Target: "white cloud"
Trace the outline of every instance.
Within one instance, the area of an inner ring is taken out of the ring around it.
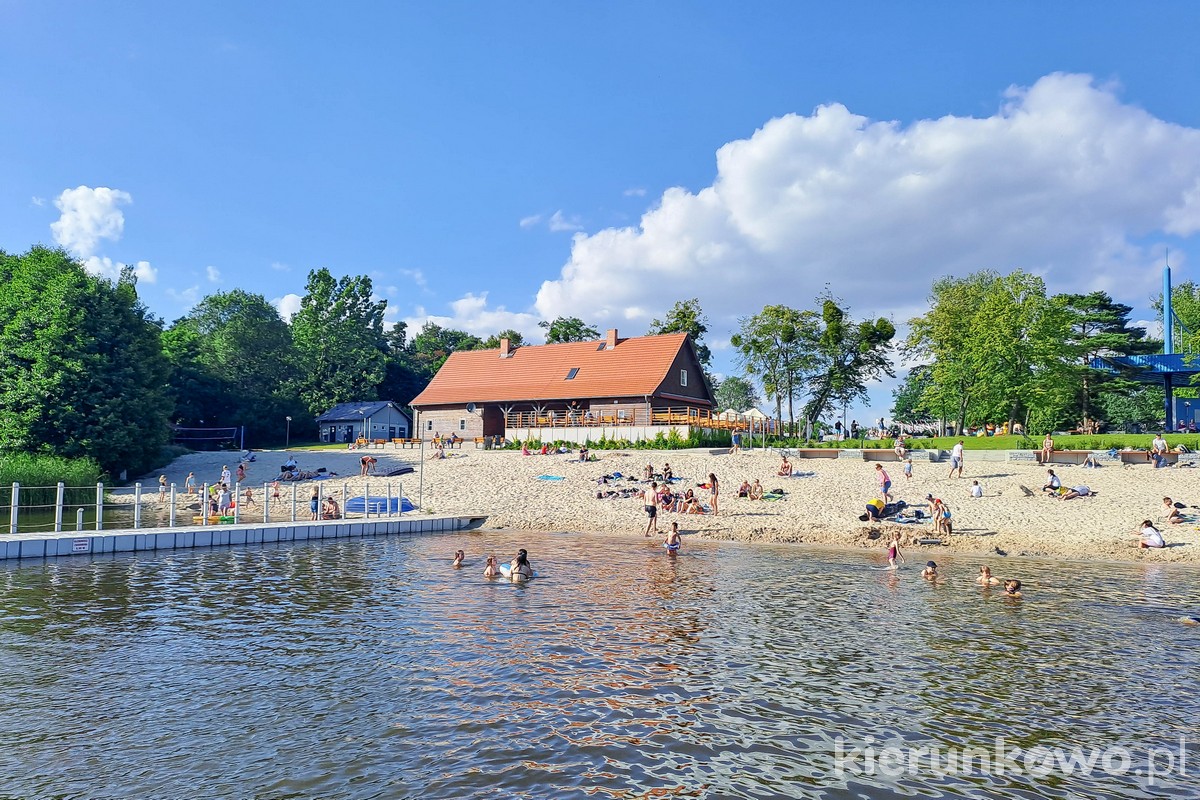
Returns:
[[[32,196],[31,199],[31,203],[35,206],[40,207],[44,207],[47,199],[37,196]]]
[[[519,220],[519,226],[522,228],[529,228],[535,226],[540,223],[544,216],[540,214],[529,215]]]
[[[644,197],[647,192],[645,188],[638,187],[635,187],[624,190],[623,195],[627,197]]]
[[[428,322],[466,332],[485,338],[505,329],[513,329],[521,332],[529,342],[544,339],[544,331],[537,326],[541,318],[530,313],[508,311],[502,306],[492,309],[487,308],[487,292],[477,295],[470,293],[450,303],[452,315],[429,315],[422,306],[415,307],[413,316],[404,319],[410,335],[415,335]]]
[[[270,268],[275,271],[284,272],[291,272],[291,267],[285,263],[277,262],[273,262],[270,264]]]
[[[221,279],[221,273],[216,267],[209,265],[205,269],[207,280],[212,283],[220,283]]]
[[[92,188],[84,185],[73,189],[64,190],[55,200],[56,207],[62,212],[60,218],[50,226],[56,242],[78,257],[85,258],[94,255],[101,239],[118,241],[123,233],[124,215],[118,206],[132,202],[131,196],[125,192],[104,187]]]
[[[200,294],[199,285],[194,285],[183,290],[178,290],[171,288],[166,288],[165,293],[172,299],[185,308],[190,308],[198,302]]]
[[[549,230],[556,232],[561,232],[566,231],[570,232],[582,230],[582,225],[578,216],[566,217],[561,210],[557,210],[550,218],[547,223]]]
[[[921,308],[934,278],[990,268],[1005,272],[1019,267],[1045,276],[1052,291],[1106,289],[1125,301],[1141,304],[1156,287],[1162,253],[1153,240],[1168,234],[1185,238],[1200,231],[1200,131],[1169,123],[1119,99],[1112,87],[1098,86],[1089,76],[1053,74],[1026,88],[1009,88],[997,113],[985,118],[944,117],[908,123],[871,121],[836,104],[771,120],[747,139],[730,142],[717,151],[717,180],[698,191],[670,188],[636,226],[575,234],[571,253],[558,278],[542,284],[534,306],[539,319],[574,314],[597,326],[667,309],[675,300],[697,295],[710,319],[714,339],[769,302],[806,307],[826,284],[859,315]]]
[[[83,260],[84,267],[93,274],[114,281],[118,280],[123,269],[130,265],[115,261],[107,257],[92,256]],[[158,275],[157,270],[148,261],[139,261],[132,265],[134,274],[139,284],[156,284]]]
[[[290,322],[292,318],[300,309],[302,300],[301,296],[293,293],[289,293],[279,298],[272,300],[271,303],[278,311],[284,320]]]

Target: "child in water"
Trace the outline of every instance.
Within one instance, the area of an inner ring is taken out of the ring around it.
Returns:
[[[1000,580],[992,575],[990,567],[985,565],[980,567],[980,573],[976,580],[976,582],[984,586],[1000,585]]]
[[[484,574],[484,578],[493,578],[497,577],[501,574],[499,568],[497,560],[494,554],[490,554],[487,558]]]
[[[671,528],[666,537],[664,544],[669,554],[674,555],[679,551],[681,543],[681,536],[679,531],[677,522],[672,522]]]
[[[900,550],[901,537],[899,533],[894,533],[889,543],[888,552],[888,563],[890,568],[897,569],[897,558],[902,564],[905,560]]]
[[[937,564],[931,560],[926,562],[927,563],[920,576],[928,580],[933,580],[938,577]]]
[[[1004,587],[1005,595],[1009,597],[1018,598],[1022,597],[1021,589],[1022,585],[1020,581],[1015,579],[1009,579],[1004,582]]]
[[[456,569],[461,568],[465,559],[465,552],[461,549],[456,552],[452,563],[452,567]]]

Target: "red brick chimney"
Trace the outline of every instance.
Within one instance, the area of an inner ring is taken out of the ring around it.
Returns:
[[[618,332],[616,328],[607,330],[606,349],[613,349],[616,347],[618,338]]]
[[[507,337],[500,338],[500,351],[499,358],[508,358],[511,356],[510,341]]]

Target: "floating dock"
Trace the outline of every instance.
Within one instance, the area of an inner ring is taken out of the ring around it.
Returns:
[[[140,552],[331,539],[400,535],[414,535],[462,531],[480,528],[487,519],[486,515],[448,515],[450,516],[385,518],[374,520],[340,520],[334,521],[227,524],[162,529],[140,529],[8,534],[0,535],[0,560],[81,556],[130,552]]]

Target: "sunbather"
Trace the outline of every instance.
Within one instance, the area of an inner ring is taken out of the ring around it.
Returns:
[[[1178,507],[1177,508],[1170,497],[1163,497],[1163,510],[1165,523],[1174,524],[1180,524],[1184,522],[1183,518]]]
[[[786,456],[782,456],[782,462],[776,475],[783,477],[787,477],[791,475],[793,469],[792,465]]]

